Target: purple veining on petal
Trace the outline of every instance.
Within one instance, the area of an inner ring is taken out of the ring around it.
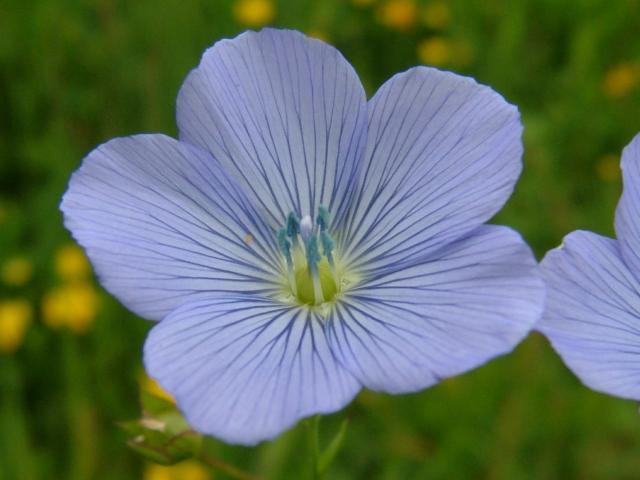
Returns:
[[[464,77],[428,68],[414,68],[387,81],[368,105],[356,73],[336,49],[296,32],[269,29],[218,42],[204,54],[200,65],[190,73],[179,93],[177,113],[181,141],[155,134],[112,140],[90,153],[72,179],[61,206],[67,227],[86,250],[104,286],[134,312],[158,322],[145,343],[145,364],[150,374],[177,398],[178,404],[195,428],[229,442],[251,445],[278,435],[302,417],[339,410],[364,386],[387,392],[415,391],[510,351],[538,319],[545,294],[532,253],[518,235],[503,227],[481,226],[507,201],[521,169],[521,127],[517,110],[492,90]],[[297,276],[312,272],[313,288],[304,302],[297,296]],[[332,297],[324,299],[320,272],[331,277]],[[291,221],[304,230],[290,234]]]
[[[547,309],[537,328],[549,338],[553,346],[573,372],[588,386],[596,390],[623,397],[640,400],[640,288],[636,276],[632,273],[621,254],[619,241],[584,231],[576,231],[566,236],[562,246],[547,253],[541,264],[541,269],[548,286]]]

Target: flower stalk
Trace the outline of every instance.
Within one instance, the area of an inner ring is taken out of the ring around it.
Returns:
[[[225,462],[216,457],[210,455],[202,452],[197,457],[198,460],[212,468],[215,471],[221,472],[231,478],[238,480],[260,480],[260,477],[254,476],[241,470],[233,465]]]
[[[321,415],[316,415],[306,421],[307,428],[308,446],[311,458],[312,474],[313,480],[322,480],[336,457],[343,443],[348,427],[349,422],[347,418],[342,422],[338,430],[329,443],[323,450],[320,446],[320,427]]]
[[[321,480],[322,476],[322,472],[320,470],[320,466],[319,462],[320,458],[319,435],[319,427],[321,418],[320,415],[316,415],[308,420],[307,427],[309,449],[311,457],[312,477],[313,480]]]

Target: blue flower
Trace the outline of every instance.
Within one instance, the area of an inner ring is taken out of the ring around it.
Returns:
[[[640,134],[625,149],[622,156],[623,192],[616,211],[615,227],[617,240],[586,231],[575,231],[565,237],[561,246],[547,253],[540,265],[548,287],[547,307],[538,329],[547,336],[558,353],[583,383],[595,390],[626,398],[640,400],[640,160]]]
[[[356,73],[336,49],[296,32],[266,29],[216,43],[186,79],[177,99],[179,141],[159,134],[114,139],[92,151],[74,175],[62,204],[66,225],[87,252],[104,287],[139,316],[158,321],[144,344],[146,370],[177,398],[178,404],[194,428],[232,443],[251,444],[274,437],[304,416],[336,411],[349,402],[362,387],[393,394],[420,390],[511,350],[541,315],[544,287],[531,251],[516,233],[505,227],[484,225],[508,199],[521,170],[521,126],[517,110],[489,88],[464,77],[421,66],[391,77],[368,103]]]

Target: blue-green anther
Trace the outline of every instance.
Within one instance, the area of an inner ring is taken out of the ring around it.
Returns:
[[[289,212],[287,219],[286,232],[289,237],[292,241],[294,246],[296,246],[298,241],[298,236],[300,232],[300,221],[294,212]]]
[[[318,213],[317,222],[321,232],[325,232],[328,228],[330,217],[329,212],[325,206],[320,205],[318,209]]]
[[[295,279],[295,274],[293,260],[291,251],[292,243],[288,236],[287,228],[281,228],[278,232],[278,241],[279,247],[282,253],[285,257],[287,265],[288,276],[290,288],[294,296],[297,294],[297,287]]]
[[[288,237],[287,229],[281,228],[278,233],[278,241],[279,247],[282,253],[285,257],[287,262],[288,267],[292,266],[291,246],[291,242]]]
[[[335,243],[329,233],[325,230],[320,232],[320,240],[322,245],[323,253],[326,257],[329,263],[329,264],[333,266],[333,258],[332,253],[335,247]]]

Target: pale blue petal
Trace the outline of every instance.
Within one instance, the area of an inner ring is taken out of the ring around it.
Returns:
[[[274,225],[280,224],[289,212],[314,215],[320,203],[326,205],[332,213],[335,227],[340,223],[347,205],[355,172],[363,151],[366,133],[366,98],[356,73],[339,52],[331,46],[294,31],[266,29],[259,32],[246,32],[231,40],[222,40],[206,51],[199,66],[188,75],[178,97],[177,114],[181,140],[197,145],[210,151],[252,196],[252,201],[264,211]]]
[[[541,270],[548,285],[547,309],[537,328],[547,336],[570,369],[588,386],[596,390],[622,397],[640,400],[640,286],[635,276],[630,271],[621,255],[618,241],[588,232],[578,231],[572,233],[565,238],[562,246],[547,253],[541,264]]]
[[[623,177],[623,192],[617,208],[615,225],[617,236],[620,242],[620,249],[626,263],[637,278],[640,278],[640,135],[639,133],[623,151],[621,164]]]
[[[243,296],[229,296],[213,298],[186,305],[174,312],[152,329],[145,345],[144,361],[148,373],[176,398],[179,407],[193,428],[229,443],[251,445],[275,437],[302,418],[313,414],[334,412],[349,402],[360,389],[360,384],[338,363],[329,347],[323,320],[304,308],[294,308],[262,298]]]
[[[243,195],[210,154],[162,135],[141,135],[133,137],[115,139],[97,148],[88,155],[71,179],[61,205],[66,226],[85,249],[104,287],[130,309],[145,318],[159,320],[168,312],[196,294],[214,291],[264,291],[273,289],[274,274],[280,267],[271,230],[264,223]]]
[[[425,388],[439,380],[477,367],[493,357],[510,351],[527,333],[542,314],[544,289],[533,254],[517,233],[505,227],[481,226],[465,238],[455,241],[421,264],[410,266],[363,281],[362,286],[348,292],[338,305],[330,324],[330,340],[332,347],[345,367],[368,388],[393,393],[409,392]]]
[[[341,249],[354,267],[370,270],[408,261],[417,261],[439,247],[469,232],[489,219],[500,209],[510,195],[521,170],[522,145],[521,140],[522,127],[517,109],[488,87],[476,83],[473,79],[425,67],[417,67],[395,76],[384,84],[369,103],[369,121],[367,145],[358,186],[346,231],[339,237]]]

